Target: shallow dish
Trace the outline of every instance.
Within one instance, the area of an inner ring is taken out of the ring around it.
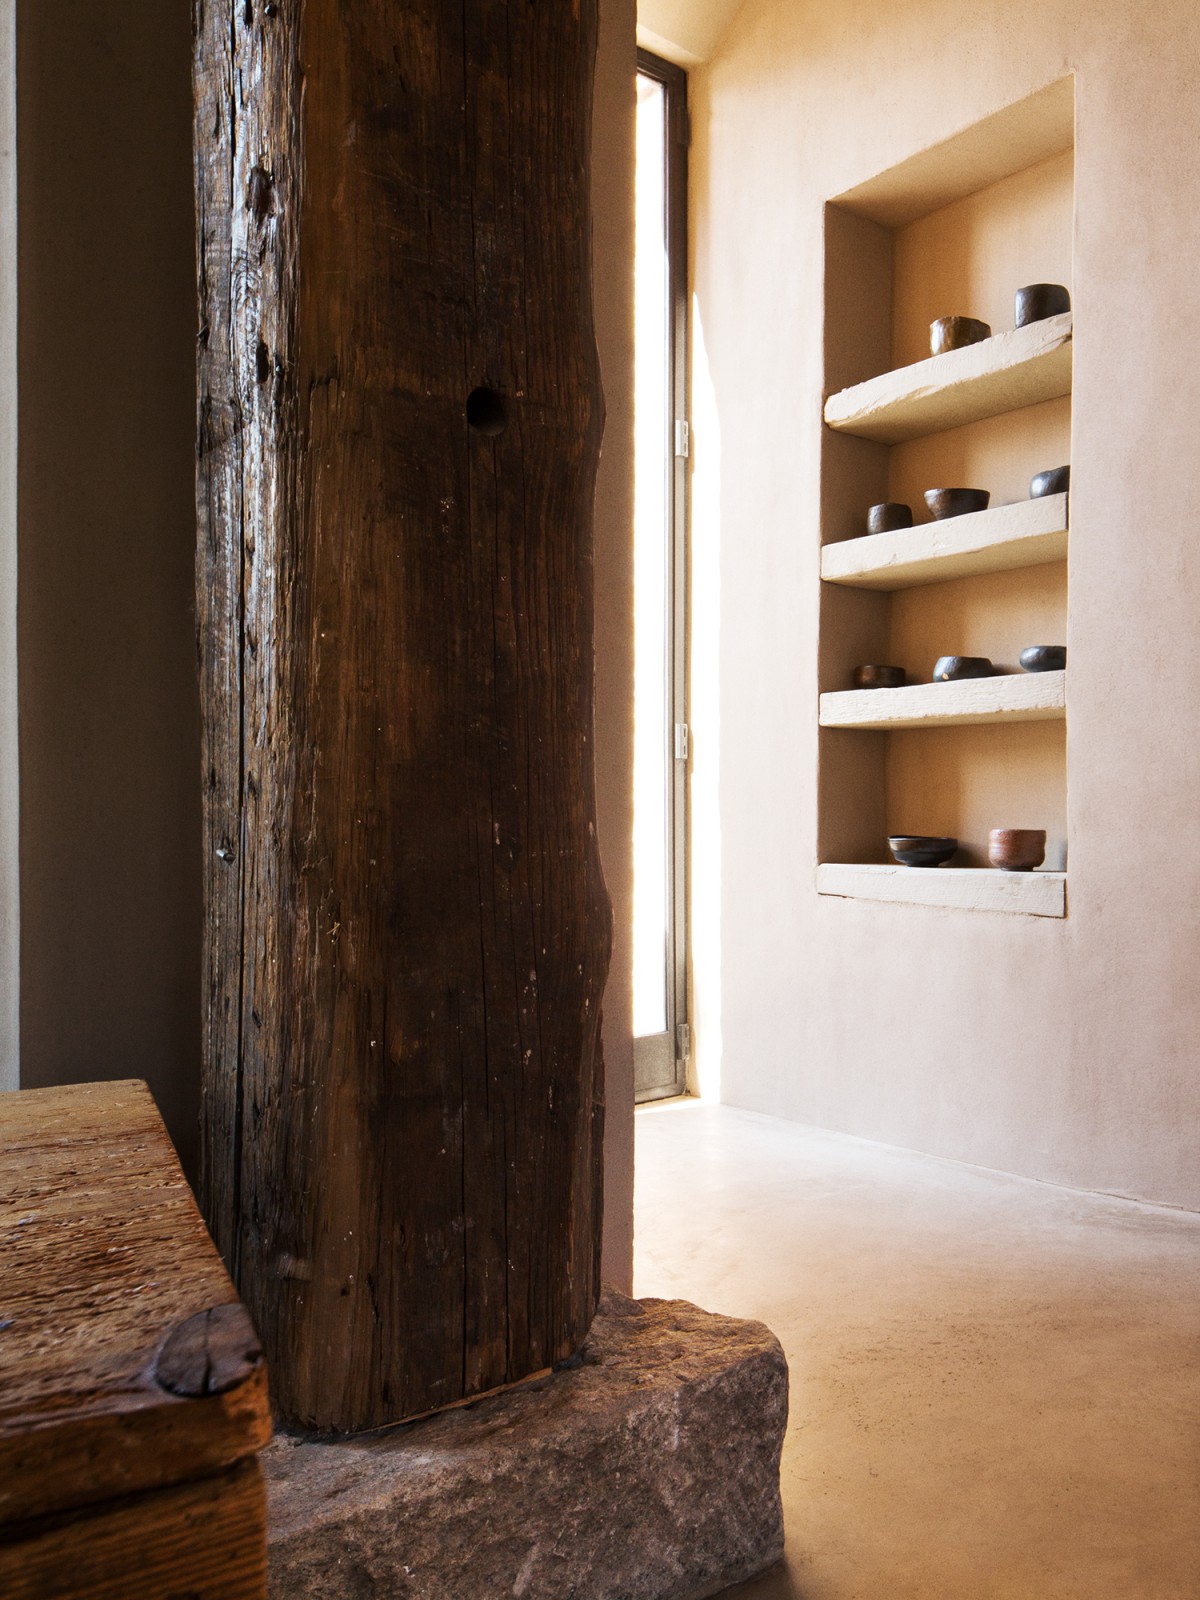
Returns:
[[[937,355],[951,350],[965,347],[991,337],[992,330],[989,324],[978,319],[964,316],[950,316],[936,319],[930,326],[930,343],[932,355]]]
[[[1059,284],[1038,283],[1025,286],[1016,291],[1014,306],[1015,327],[1019,328],[1043,319],[1069,311],[1071,307],[1070,293],[1066,286]]]
[[[889,836],[888,844],[892,854],[899,864],[916,867],[935,867],[950,859],[958,849],[958,838],[943,836]]]
[[[981,489],[961,487],[927,489],[924,493],[925,502],[934,519],[939,520],[986,510],[990,500],[990,492]]]
[[[1031,499],[1067,492],[1069,488],[1070,478],[1070,465],[1065,465],[1052,469],[1048,469],[1037,474],[1031,479],[1029,493]]]
[[[854,688],[862,689],[893,688],[903,686],[906,681],[906,672],[903,668],[887,665],[863,664],[854,669],[853,678]]]
[[[871,506],[867,513],[867,531],[872,534],[913,527],[913,515],[911,507],[907,504],[892,502],[886,502]]]
[[[1055,645],[1033,645],[1022,650],[1019,657],[1020,666],[1027,672],[1041,672],[1065,670],[1067,651],[1065,646]]]
[[[1046,830],[1016,829],[992,829],[989,833],[988,857],[991,864],[999,870],[1008,871],[1031,871],[1043,862],[1045,856]]]
[[[933,682],[944,682],[993,676],[994,671],[993,664],[989,658],[950,655],[938,658],[933,669]]]

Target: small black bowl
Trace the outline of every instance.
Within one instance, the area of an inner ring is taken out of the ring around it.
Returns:
[[[892,688],[903,686],[906,681],[906,672],[903,668],[887,665],[864,664],[854,668],[853,679],[855,688],[864,689]]]
[[[885,502],[871,506],[867,513],[867,526],[869,533],[873,534],[913,527],[913,514],[910,506],[902,503]]]
[[[933,671],[933,682],[944,682],[986,677],[994,675],[994,666],[989,658],[950,655],[938,658]]]
[[[1070,292],[1064,285],[1040,283],[1022,287],[1016,292],[1014,306],[1014,320],[1017,328],[1069,311],[1071,307]]]
[[[899,864],[912,867],[935,867],[950,859],[958,849],[958,838],[943,836],[889,836],[888,844],[892,854]]]
[[[973,488],[955,487],[929,489],[924,492],[924,500],[934,520],[941,520],[960,515],[987,510],[991,492]]]
[[[1043,471],[1037,474],[1031,479],[1029,492],[1030,498],[1035,498],[1067,492],[1069,488],[1070,478],[1070,465],[1066,465]]]
[[[1067,651],[1065,646],[1055,645],[1033,645],[1022,650],[1019,657],[1020,666],[1027,672],[1040,672],[1064,670],[1066,666]]]

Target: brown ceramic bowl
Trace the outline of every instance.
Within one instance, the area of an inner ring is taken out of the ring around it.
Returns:
[[[913,527],[913,514],[910,506],[902,503],[886,502],[871,506],[867,513],[867,525],[869,533],[873,534]]]
[[[855,688],[864,689],[890,688],[903,686],[906,681],[906,672],[903,668],[887,665],[864,664],[854,668],[853,679]]]
[[[974,488],[954,487],[929,489],[924,492],[925,503],[934,519],[942,520],[952,517],[987,510],[991,492]]]
[[[1031,871],[1045,860],[1046,830],[1014,829],[992,829],[989,834],[988,858],[993,866],[1002,871]]]
[[[993,676],[994,672],[993,664],[989,658],[950,655],[938,658],[934,666],[933,682],[945,682]]]
[[[952,350],[965,347],[991,337],[992,330],[989,324],[978,319],[964,316],[950,316],[937,319],[930,326],[930,342],[932,355],[937,355]]]
[[[1024,286],[1016,292],[1014,306],[1015,327],[1019,328],[1043,319],[1069,311],[1071,307],[1070,292],[1064,285],[1041,283]]]
[[[1070,465],[1065,465],[1052,469],[1048,469],[1037,474],[1031,479],[1029,493],[1031,498],[1035,498],[1067,492],[1070,484]]]

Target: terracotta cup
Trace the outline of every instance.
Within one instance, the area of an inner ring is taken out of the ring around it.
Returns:
[[[990,830],[989,837],[988,857],[992,866],[1005,871],[1030,871],[1041,864],[1045,857],[1046,831],[1042,830],[998,828]]]

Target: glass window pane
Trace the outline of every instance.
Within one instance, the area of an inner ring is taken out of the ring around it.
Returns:
[[[669,594],[671,423],[669,400],[669,294],[666,192],[666,96],[661,83],[639,74],[636,137],[635,384],[635,684],[633,1018],[635,1037],[666,1031],[671,898],[669,836],[671,760],[669,710]]]

